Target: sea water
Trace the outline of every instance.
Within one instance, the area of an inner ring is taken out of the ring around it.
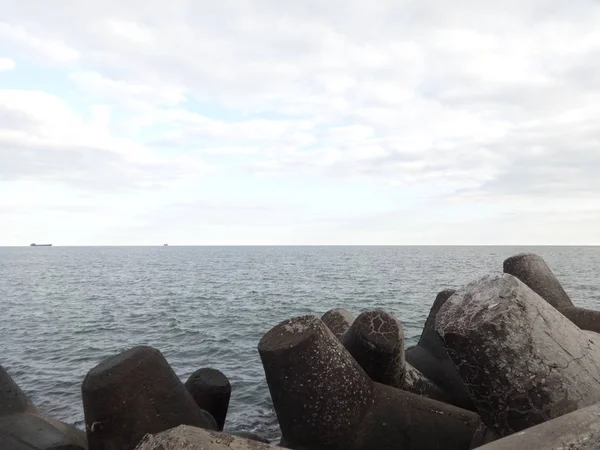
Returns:
[[[503,259],[523,251],[535,251],[547,261],[577,306],[600,309],[600,247],[200,247],[48,247],[0,248],[0,363],[43,412],[66,422],[83,427],[80,387],[85,374],[104,358],[136,345],[149,345],[160,349],[183,381],[199,367],[214,367],[225,373],[232,385],[232,397],[225,429],[255,432],[272,439],[279,434],[257,348],[262,335],[282,320],[296,315],[321,314],[334,307],[344,307],[355,313],[378,307],[394,312],[403,322],[408,345],[416,342],[436,294],[444,288],[457,288],[484,275],[501,272]]]

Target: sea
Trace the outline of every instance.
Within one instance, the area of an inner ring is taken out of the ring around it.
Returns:
[[[215,247],[0,247],[0,362],[42,412],[83,429],[84,425],[80,389],[85,374],[103,359],[137,345],[150,345],[160,350],[183,382],[196,369],[213,366],[223,372],[232,384],[232,395],[225,430],[254,432],[274,441],[280,433],[257,349],[258,341],[268,330],[289,317],[308,314],[321,315],[331,308],[344,307],[355,314],[378,307],[395,313],[403,323],[408,346],[416,343],[436,294],[445,288],[457,288],[486,275],[502,272],[503,259],[522,252],[536,252],[546,260],[577,306],[600,309],[600,247],[331,246]]]

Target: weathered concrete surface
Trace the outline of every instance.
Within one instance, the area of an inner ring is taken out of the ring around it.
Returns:
[[[229,381],[225,375],[217,369],[209,368],[203,368],[194,372],[185,383],[185,387],[192,396],[199,407],[213,416],[216,421],[218,430],[223,431],[231,394],[231,386]]]
[[[132,450],[146,433],[157,433],[184,424],[216,429],[216,423],[210,415],[198,407],[160,351],[150,347],[136,347],[110,358],[106,359],[88,373],[82,384],[82,395],[89,450]]]
[[[533,427],[478,448],[482,450],[513,450],[517,449],[534,450],[600,450],[600,403],[592,406],[582,409]]]
[[[0,365],[0,416],[25,412],[35,412],[36,408],[28,397],[20,388],[4,368]]]
[[[374,381],[442,401],[446,401],[447,397],[440,388],[433,383],[417,370],[405,362],[404,339],[404,332],[402,324],[393,314],[382,310],[374,310],[361,313],[343,337],[342,342],[344,346],[370,377]]]
[[[18,413],[0,417],[0,449],[5,450],[86,450],[86,446],[75,433],[66,434],[56,427],[55,424],[38,415],[29,413]]]
[[[270,441],[263,437],[256,434],[256,433],[244,431],[241,431],[237,432],[231,432],[227,434],[229,434],[240,437],[246,439],[264,443],[268,444],[271,442]]]
[[[354,315],[349,311],[345,309],[341,308],[337,308],[328,311],[323,315],[321,319],[337,338],[341,339],[346,332],[351,326],[355,319]]]
[[[372,403],[373,383],[323,322],[314,316],[304,316],[282,322],[264,335],[258,347],[270,392],[283,436],[286,442],[296,445],[314,446],[335,444],[350,447],[363,419]]]
[[[31,401],[13,380],[5,369],[0,366],[0,449],[5,450],[13,449],[17,450],[24,449],[51,449],[56,450],[87,449],[86,434],[72,426],[63,423],[57,420],[45,417],[39,413]]]
[[[592,331],[587,330],[583,330],[587,337],[595,344],[600,344],[600,333],[599,333]]]
[[[456,290],[447,289],[439,292],[431,308],[418,344],[406,350],[405,357],[407,362],[445,392],[447,402],[465,409],[475,410],[475,406],[469,396],[468,391],[454,364],[447,353],[442,340],[435,331],[435,321],[438,311]]]
[[[468,449],[475,431],[481,423],[480,418],[475,413],[434,400],[384,385],[376,383],[374,393],[373,405],[364,419],[362,427],[352,448],[358,450],[370,450],[374,449],[389,450],[449,450]]]
[[[136,448],[136,450],[264,450],[277,448],[275,446],[222,433],[184,425],[157,434],[145,436]]]
[[[431,308],[418,343],[419,346],[429,351],[436,359],[441,360],[449,358],[445,348],[443,342],[435,330],[435,323],[438,312],[446,302],[457,290],[447,289],[438,293]]]
[[[577,307],[563,308],[559,311],[581,329],[595,332],[596,333],[600,333],[600,311],[592,310]]]
[[[538,255],[531,253],[523,253],[511,257],[505,260],[503,264],[503,271],[516,277],[528,286],[550,304],[558,310],[575,306],[552,271],[543,259]]]
[[[322,321],[314,316],[303,316],[284,321],[269,331],[260,341],[259,349],[271,395],[286,446],[295,449],[360,450],[396,450],[400,448],[410,450],[467,449],[480,420],[476,414],[431,399],[373,382]]]
[[[600,401],[600,350],[586,334],[527,286],[512,275],[505,274],[484,278],[471,284],[451,297],[439,311],[436,322],[436,330],[442,338],[450,356],[456,365],[484,422],[502,436],[508,435]]]
[[[86,432],[77,428],[74,426],[70,425],[49,417],[41,416],[46,422],[53,426],[56,430],[64,435],[68,440],[74,444],[82,447],[86,449],[88,448]]]

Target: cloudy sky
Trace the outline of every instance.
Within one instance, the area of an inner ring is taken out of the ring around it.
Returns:
[[[257,244],[600,244],[600,1],[510,0],[505,1],[377,0],[168,0],[0,0],[0,245],[23,245],[43,241],[61,245]]]

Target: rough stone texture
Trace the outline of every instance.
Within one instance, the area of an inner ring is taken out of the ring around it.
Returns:
[[[516,277],[528,286],[550,304],[557,309],[569,308],[574,306],[571,300],[552,271],[543,259],[538,255],[531,253],[523,253],[511,257],[505,260],[503,264],[503,271]]]
[[[563,308],[559,311],[581,329],[595,332],[596,333],[600,333],[600,311],[592,310],[577,307]]]
[[[327,327],[316,316],[303,316],[284,321],[269,331],[260,341],[259,349],[271,395],[283,436],[282,443],[292,449],[359,450],[394,450],[401,449],[418,450],[467,449],[480,420],[476,414],[431,399],[373,382]]]
[[[323,315],[321,319],[337,338],[341,340],[345,333],[351,326],[355,319],[354,315],[349,311],[345,309],[341,308],[337,308],[328,311]]]
[[[600,344],[600,333],[599,333],[592,331],[587,330],[583,330],[587,337],[595,344]]]
[[[232,434],[230,435],[241,437],[245,439],[251,440],[268,444],[270,443],[270,441],[263,437],[251,432],[241,431],[239,432],[232,432],[228,434]]]
[[[449,289],[439,292],[431,308],[418,344],[406,350],[405,357],[407,362],[444,391],[447,402],[466,409],[475,410],[475,406],[469,396],[467,389],[454,364],[448,354],[441,339],[435,330],[435,320],[439,310],[455,291]]]
[[[199,407],[213,416],[216,421],[218,430],[223,431],[231,394],[231,386],[229,381],[225,375],[217,369],[209,368],[202,368],[192,374],[185,384],[185,387],[192,396]]]
[[[418,343],[419,346],[429,351],[436,359],[440,360],[449,358],[444,346],[443,342],[435,330],[435,323],[438,312],[446,302],[456,291],[452,289],[447,289],[438,293],[431,308]]]
[[[343,337],[342,343],[349,352],[370,377],[374,381],[435,399],[446,401],[447,397],[444,392],[417,370],[405,362],[404,355],[404,333],[402,324],[394,315],[382,310],[375,310],[361,313]]]
[[[480,447],[479,450],[513,450],[517,449],[534,450],[600,450],[600,403],[571,413],[528,429],[510,436]]]
[[[304,316],[283,322],[269,331],[261,340],[258,348],[284,440],[295,445],[325,445],[341,444],[349,446],[354,440],[354,435],[372,402],[373,383],[327,327],[316,316]]]
[[[66,425],[60,424],[67,433],[63,432],[53,423],[38,415],[29,413],[17,413],[19,414],[5,415],[0,418],[0,449],[5,450],[86,450],[86,446],[85,441],[81,441],[81,436],[74,432],[69,432]]]
[[[212,416],[200,409],[163,356],[160,351],[150,347],[135,347],[116,356],[106,359],[88,373],[83,382],[82,395],[89,450],[132,450],[146,433],[157,433],[184,424],[216,429],[216,424]]]
[[[485,278],[471,284],[451,297],[439,311],[435,328],[442,338],[450,356],[456,365],[484,422],[501,435],[505,436],[600,401],[600,349],[586,334],[527,286],[512,275],[505,274],[498,276]]]
[[[0,368],[0,450],[39,449],[66,450],[86,449],[87,445],[85,433],[71,426],[58,421],[41,415],[30,400],[9,375],[1,365]]]
[[[27,411],[32,412],[36,411],[36,408],[27,396],[14,381],[5,369],[0,365],[0,416],[25,412]]]
[[[146,435],[136,448],[136,450],[264,450],[276,448],[275,446],[222,433],[184,425],[154,435]]]

